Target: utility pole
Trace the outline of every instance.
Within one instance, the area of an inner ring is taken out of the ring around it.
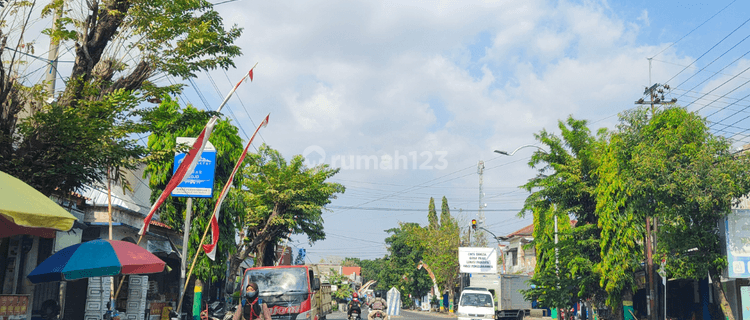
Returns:
[[[485,222],[485,218],[483,210],[485,205],[484,203],[483,180],[483,172],[485,167],[484,163],[481,159],[478,163],[477,172],[479,176],[479,203],[478,220],[477,218],[478,225],[478,229],[484,226]],[[479,246],[483,247],[487,245],[487,241],[483,232],[480,230],[475,232],[475,243]]]
[[[657,234],[658,226],[657,228],[658,221],[656,217],[646,216],[646,255],[647,273],[649,289],[647,295],[648,319],[653,320],[658,320],[658,300],[656,296],[653,259],[653,252],[656,247]],[[635,102],[636,105],[650,105],[652,119],[655,115],[655,105],[668,105],[677,103],[676,97],[667,101],[664,95],[665,90],[669,91],[671,87],[667,84],[654,83],[649,87],[645,88],[644,95],[649,94],[649,102],[642,98]],[[651,83],[651,65],[652,59],[649,57],[649,83]],[[666,298],[666,290],[664,293]]]
[[[46,75],[45,80],[46,89],[49,95],[50,103],[54,98],[54,94],[57,71],[58,61],[59,44],[60,42],[59,38],[54,37],[54,31],[56,30],[57,22],[61,17],[62,13],[62,9],[63,3],[60,7],[55,9],[55,12],[53,20],[53,35],[50,39],[50,48],[48,56],[49,64]]]

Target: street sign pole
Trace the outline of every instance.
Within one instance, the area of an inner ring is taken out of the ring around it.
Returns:
[[[203,198],[211,198],[213,195],[213,190],[216,156],[216,148],[208,141],[192,173],[187,177],[172,191],[171,196],[176,197],[187,197],[186,206],[185,222],[183,230],[183,242],[180,281],[180,304],[184,299],[186,283],[186,275],[189,241],[189,237],[191,225],[193,200],[194,197]],[[195,138],[176,137],[176,144],[191,144],[195,142]],[[174,169],[176,170],[180,162],[185,158],[185,153],[175,155],[175,162]],[[203,288],[196,282],[195,291]],[[176,308],[181,313],[181,305],[177,305]],[[200,293],[197,291],[195,297],[200,297]],[[194,317],[199,314],[195,313]]]
[[[184,301],[182,295],[184,295],[184,291],[186,274],[186,268],[188,252],[189,238],[189,231],[191,227],[191,222],[192,206],[193,198],[189,197],[186,204],[187,208],[185,218],[185,223],[183,235],[182,262],[181,262],[180,289],[180,301]]]

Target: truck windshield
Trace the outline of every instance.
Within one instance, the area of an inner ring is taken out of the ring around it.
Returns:
[[[492,296],[486,293],[464,293],[461,298],[460,305],[462,306],[485,307],[493,307]]]
[[[243,283],[243,289],[250,282],[255,282],[258,286],[259,294],[276,294],[283,293],[306,292],[308,291],[307,273],[305,268],[267,268],[269,269],[248,270]]]

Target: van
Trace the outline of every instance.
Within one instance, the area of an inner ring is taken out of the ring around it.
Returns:
[[[488,289],[476,287],[467,287],[461,292],[457,313],[458,320],[491,320],[495,319],[495,307],[493,295]]]

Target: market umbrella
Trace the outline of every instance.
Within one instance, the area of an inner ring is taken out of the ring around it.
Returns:
[[[0,237],[7,237],[18,234],[27,234],[48,237],[54,237],[54,231],[67,231],[71,229],[76,218],[62,207],[37,190],[20,180],[0,170]]]
[[[91,277],[110,276],[125,274],[146,274],[164,271],[165,262],[143,248],[135,244],[126,241],[97,239],[64,248],[48,258],[40,264],[27,276],[32,283],[37,283],[57,281],[65,281]]]

